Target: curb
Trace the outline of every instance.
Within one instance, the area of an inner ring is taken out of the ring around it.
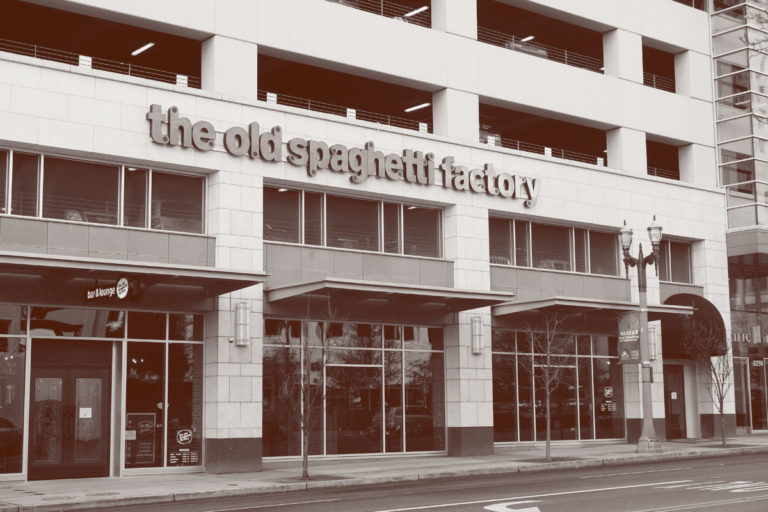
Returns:
[[[506,466],[481,467],[462,470],[441,470],[394,476],[370,477],[290,483],[276,483],[258,488],[245,488],[213,490],[126,497],[80,502],[62,502],[29,506],[0,504],[0,512],[44,512],[86,510],[124,506],[167,503],[234,496],[252,496],[293,492],[315,489],[344,488],[403,482],[411,482],[470,476],[495,475],[499,474],[556,471],[589,467],[603,467],[707,458],[711,458],[768,453],[768,446],[752,446],[746,447],[720,449],[714,448],[691,452],[672,452],[648,455],[642,454],[535,464],[515,464],[513,460]]]

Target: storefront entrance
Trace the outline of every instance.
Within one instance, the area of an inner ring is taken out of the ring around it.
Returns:
[[[667,439],[679,439],[687,437],[686,433],[684,381],[684,367],[680,365],[664,365],[664,386],[666,417],[666,435]]]
[[[109,435],[111,343],[80,341],[34,339],[32,345],[32,357],[29,444],[29,480],[65,478],[107,476],[109,464]]]

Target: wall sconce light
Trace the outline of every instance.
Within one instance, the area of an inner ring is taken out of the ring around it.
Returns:
[[[235,338],[230,338],[230,342],[234,342],[236,346],[246,346],[250,344],[249,321],[249,313],[248,304],[245,302],[240,302],[236,304],[235,315]]]
[[[473,316],[471,319],[472,354],[477,355],[482,354],[483,350],[483,338],[482,321],[482,317],[478,316]]]

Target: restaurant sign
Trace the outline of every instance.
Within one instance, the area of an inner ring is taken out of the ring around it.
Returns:
[[[89,301],[116,298],[121,300],[127,297],[129,290],[129,282],[127,278],[121,277],[113,284],[106,286],[97,286],[86,290],[86,300]]]
[[[329,145],[322,141],[293,137],[284,144],[281,126],[275,126],[270,130],[262,132],[257,122],[251,122],[247,128],[239,126],[231,127],[224,132],[222,141],[225,151],[234,156],[255,159],[259,158],[267,162],[282,162],[284,149],[287,154],[285,160],[292,165],[305,168],[308,176],[315,177],[320,170],[350,175],[350,182],[359,184],[372,177],[421,185],[436,185],[450,189],[523,200],[526,207],[535,207],[541,188],[541,179],[496,171],[493,164],[487,163],[481,168],[471,169],[463,165],[457,165],[453,156],[446,156],[439,160],[433,153],[404,149],[401,154],[377,151],[373,142],[366,142],[363,147],[349,147],[339,144]],[[170,107],[164,117],[161,105],[152,104],[146,117],[149,122],[149,136],[154,143],[208,151],[216,147],[217,133],[212,123],[203,120],[192,123],[188,118],[180,117],[177,106]]]

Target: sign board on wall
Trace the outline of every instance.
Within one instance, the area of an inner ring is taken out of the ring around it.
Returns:
[[[640,331],[639,312],[635,311],[629,311],[625,312],[621,312],[618,317],[619,330],[618,349],[619,364],[636,364],[640,363],[640,354],[639,337]]]
[[[138,465],[151,465],[155,463],[156,457],[156,445],[155,441],[156,419],[155,413],[126,413],[126,461]]]
[[[92,288],[86,289],[86,301],[92,301],[115,298],[122,300],[127,297],[129,290],[129,280],[125,277],[121,277],[114,283],[104,286],[97,286]]]

